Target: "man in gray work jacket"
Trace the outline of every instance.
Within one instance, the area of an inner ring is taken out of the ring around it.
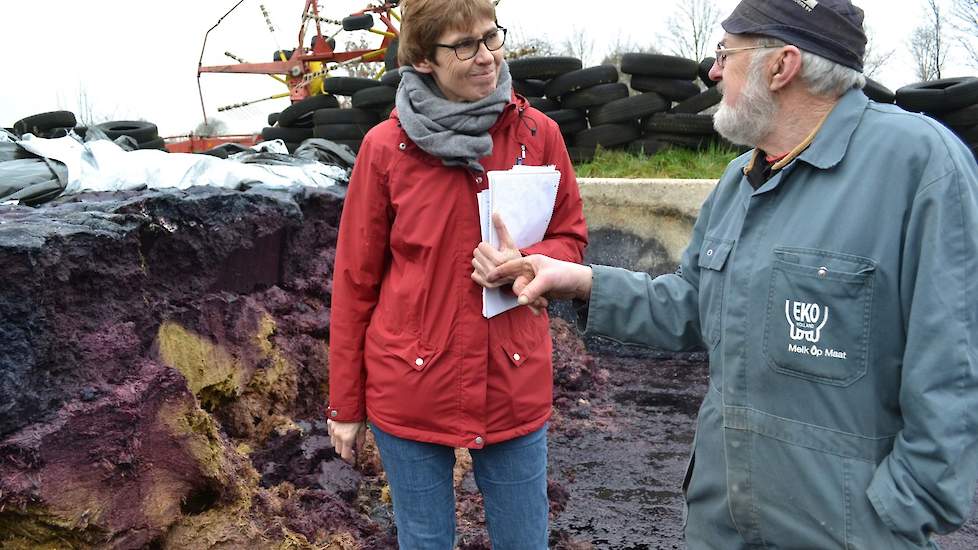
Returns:
[[[678,272],[656,278],[611,267],[574,265],[535,255],[512,261],[482,275],[492,282],[512,281],[522,303],[542,307],[547,296],[589,299],[587,331],[621,341],[677,350],[706,346],[710,360],[710,387],[698,415],[696,437],[684,487],[688,506],[687,539],[690,548],[820,548],[898,549],[934,547],[931,534],[951,532],[969,517],[978,464],[978,169],[968,148],[932,118],[869,101],[862,92],[863,12],[846,0],[743,0],[723,24],[726,33],[709,76],[721,83],[724,98],[714,124],[730,140],[756,147],[731,163],[703,206]]]

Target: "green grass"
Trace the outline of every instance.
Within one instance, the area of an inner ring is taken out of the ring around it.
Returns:
[[[653,156],[648,156],[616,150],[599,150],[591,162],[578,164],[574,166],[577,177],[621,178],[668,178],[691,179],[715,179],[720,177],[729,162],[738,156],[738,152],[725,147],[712,145],[707,148],[697,151],[678,147],[661,150]]]

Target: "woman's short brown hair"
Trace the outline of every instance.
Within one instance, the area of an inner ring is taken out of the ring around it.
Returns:
[[[476,22],[483,19],[496,20],[494,0],[403,0],[401,4],[402,12],[402,20],[399,33],[398,60],[401,65],[410,65],[427,60],[433,61],[435,56],[435,45],[445,31],[467,31]]]

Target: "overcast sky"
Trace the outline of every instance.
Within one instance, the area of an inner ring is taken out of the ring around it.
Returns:
[[[165,136],[189,133],[203,119],[197,91],[196,69],[204,34],[237,0],[170,0],[162,2],[107,0],[85,2],[58,0],[24,2],[4,2],[3,13],[5,53],[1,62],[3,78],[0,87],[0,126],[10,126],[19,118],[40,112],[63,109],[79,113],[86,104],[97,119],[145,119],[156,123]],[[667,34],[666,18],[681,0],[566,0],[558,2],[535,0],[501,0],[498,10],[500,23],[525,36],[537,36],[559,45],[576,31],[583,31],[593,43],[593,59],[586,60],[596,65],[615,42],[663,46],[662,36]],[[204,57],[204,65],[232,64],[223,54],[227,50],[250,61],[269,61],[276,48],[294,48],[303,0],[247,0],[211,34]],[[266,115],[288,106],[288,99],[273,100],[218,114],[217,107],[257,99],[285,91],[285,87],[266,76],[204,74],[202,82],[207,115],[224,121],[232,131],[255,132],[265,125]],[[906,39],[922,17],[922,0],[855,0],[866,11],[866,21],[879,51],[896,51],[876,79],[892,89],[915,81]],[[320,2],[326,16],[338,18],[364,7],[366,0],[331,0]],[[946,76],[964,76],[978,73],[954,54],[945,69]],[[258,6],[264,2],[278,31],[270,33]],[[736,5],[736,0],[716,0],[724,16]]]

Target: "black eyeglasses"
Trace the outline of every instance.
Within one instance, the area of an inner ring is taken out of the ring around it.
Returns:
[[[724,68],[728,55],[732,53],[761,49],[767,49],[776,48],[780,46],[763,45],[759,45],[743,47],[728,48],[722,43],[718,43],[715,52],[715,63],[720,69]]]
[[[495,51],[500,49],[504,45],[507,30],[503,27],[497,26],[498,27],[488,32],[480,39],[466,39],[452,45],[440,44],[433,44],[437,47],[448,48],[453,50],[457,58],[461,61],[465,61],[473,58],[478,54],[481,44],[485,44],[487,51]]]

